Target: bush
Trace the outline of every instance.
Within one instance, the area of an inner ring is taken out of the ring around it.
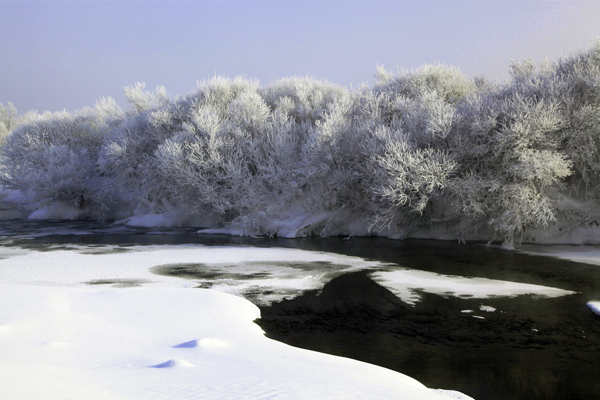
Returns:
[[[600,177],[600,41],[592,49],[555,62],[536,65],[532,60],[516,61],[510,66],[511,80],[500,85],[478,77],[470,80],[452,66],[432,65],[393,74],[378,66],[375,85],[352,90],[310,78],[286,78],[261,88],[256,80],[216,77],[200,84],[195,91],[183,97],[169,98],[164,87],[148,93],[140,82],[124,90],[131,107],[123,113],[111,100],[101,100],[95,107],[75,113],[63,112],[17,116],[13,106],[0,106],[0,133],[6,138],[1,151],[3,184],[24,192],[30,209],[62,202],[93,216],[108,215],[111,209],[132,207],[134,213],[171,213],[203,217],[216,227],[234,224],[248,234],[275,235],[284,220],[318,213],[306,232],[348,232],[354,221],[369,221],[371,229],[382,229],[389,235],[442,224],[458,237],[502,237],[508,247],[521,240],[529,228],[544,228],[559,218],[569,218],[576,223],[589,223],[600,218]]]
[[[3,185],[23,192],[27,200],[27,207],[34,209],[44,207],[56,202],[62,202],[78,210],[88,210],[97,217],[106,213],[109,208],[108,200],[99,193],[98,188],[100,177],[96,164],[101,146],[107,133],[121,122],[122,114],[112,99],[103,99],[93,108],[85,109],[77,113],[63,112],[39,114],[28,114],[25,119],[9,136],[2,147],[2,165],[4,169]]]

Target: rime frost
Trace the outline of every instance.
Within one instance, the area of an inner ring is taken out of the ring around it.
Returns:
[[[216,77],[200,84],[194,92],[182,97],[170,98],[162,86],[149,93],[141,82],[124,90],[131,107],[124,112],[110,99],[102,99],[94,107],[74,112],[17,115],[12,105],[0,107],[1,176],[4,187],[22,192],[22,206],[34,211],[62,204],[75,216],[112,219],[148,215],[169,215],[173,222],[195,224],[201,221],[204,228],[234,230],[250,235],[383,235],[391,237],[421,237],[442,236],[461,240],[470,239],[503,240],[506,248],[525,240],[551,240],[569,235],[574,229],[595,229],[600,218],[600,42],[590,49],[551,63],[546,61],[537,66],[532,60],[516,61],[510,66],[511,80],[497,84],[481,78],[467,79],[458,69],[443,65],[427,65],[415,70],[392,73],[378,65],[375,84],[353,90],[308,78],[285,78],[262,88],[254,79]]]

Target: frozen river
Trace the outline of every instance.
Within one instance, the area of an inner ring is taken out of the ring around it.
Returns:
[[[100,288],[164,287],[190,287],[209,288],[248,299],[260,308],[261,317],[257,322],[270,338],[299,347],[367,362],[406,374],[430,388],[455,390],[477,399],[588,399],[600,397],[600,318],[585,303],[600,300],[600,267],[589,263],[570,261],[549,255],[534,255],[475,244],[461,245],[448,242],[416,240],[397,241],[377,238],[325,239],[269,239],[202,235],[188,229],[172,230],[141,229],[88,222],[49,222],[14,220],[0,223],[0,283]],[[582,254],[595,248],[574,246],[562,248],[562,253]],[[528,252],[552,253],[552,246],[524,246]]]

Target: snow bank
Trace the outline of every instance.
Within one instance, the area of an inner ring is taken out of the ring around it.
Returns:
[[[387,369],[353,360],[299,349],[268,339],[253,321],[260,316],[258,308],[247,300],[215,290],[190,288],[194,283],[175,277],[151,274],[149,268],[159,265],[184,265],[205,262],[235,275],[247,268],[252,276],[262,264],[263,271],[272,270],[272,277],[263,280],[281,281],[280,285],[315,287],[323,284],[324,271],[328,268],[335,272],[372,267],[379,264],[355,258],[293,249],[269,249],[238,246],[210,247],[195,245],[173,246],[96,247],[74,246],[73,250],[60,250],[44,252],[5,248],[0,259],[0,377],[3,399],[30,399],[35,398],[86,399],[260,399],[264,398],[309,399],[339,398],[348,399],[417,399],[470,398],[453,391],[431,390],[409,377]],[[323,271],[306,268],[303,276],[293,264],[323,265]]]
[[[84,215],[83,211],[69,206],[59,202],[54,202],[50,206],[41,208],[33,212],[29,215],[28,219],[38,220],[51,219],[57,219],[74,220],[79,218]]]
[[[415,380],[393,371],[352,360],[294,348],[265,338],[260,328],[251,321],[259,317],[259,309],[246,300],[216,290],[192,289],[189,281],[172,277],[155,275],[148,271],[151,266],[173,263],[180,264],[210,260],[224,267],[228,263],[230,275],[237,273],[232,263],[253,263],[278,270],[273,272],[286,286],[286,276],[296,271],[284,264],[274,268],[274,261],[321,262],[336,270],[368,267],[375,263],[330,254],[289,249],[265,249],[245,247],[207,247],[195,245],[137,247],[122,254],[117,247],[80,247],[76,250],[2,252],[6,258],[0,261],[0,378],[3,383],[3,396],[12,399],[46,398],[77,399],[103,399],[272,398],[303,399],[310,398],[379,399],[383,398],[424,399],[458,398],[453,391],[431,391]],[[99,283],[136,281],[144,283],[144,287],[110,288]],[[312,274],[295,279],[311,282]],[[312,287],[319,282],[317,278],[307,285]],[[319,271],[307,271],[314,275]]]
[[[155,227],[163,228],[184,227],[195,226],[193,227],[210,226],[215,222],[209,218],[195,215],[190,215],[178,210],[173,210],[165,213],[155,213],[134,215],[115,222],[118,224],[140,227],[146,227],[150,228]]]
[[[22,219],[27,217],[28,213],[25,211],[18,208],[18,204],[22,202],[24,198],[22,192],[18,190],[14,190],[8,189],[1,185],[0,186],[0,220],[13,219]]]
[[[16,399],[57,397],[63,399],[119,399],[258,398],[315,399],[324,398],[371,399],[393,398],[402,399],[438,399],[443,397],[426,388],[415,380],[393,371],[352,360],[294,348],[265,338],[259,327],[251,322],[260,316],[258,309],[246,300],[212,290],[155,288],[115,289],[100,291],[88,288],[47,287],[0,284],[0,338],[0,375],[2,379],[4,398]]]

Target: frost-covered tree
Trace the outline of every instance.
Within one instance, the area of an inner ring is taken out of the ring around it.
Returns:
[[[300,78],[299,77],[281,79],[260,90],[259,93],[271,108],[275,108],[277,103],[285,99],[286,109],[287,115],[300,125],[305,124],[313,124],[322,117],[327,110],[328,105],[340,96],[347,94],[348,90],[341,86],[307,77]]]
[[[8,135],[16,126],[19,120],[17,111],[13,104],[9,102],[6,107],[0,102],[0,142],[4,140]]]
[[[459,121],[449,136],[451,151],[460,165],[460,179],[456,180],[453,191],[456,202],[455,211],[460,214],[460,219],[471,219],[474,227],[482,218],[498,234],[504,238],[507,246],[519,240],[526,227],[546,227],[555,217],[553,202],[549,196],[549,189],[560,183],[571,174],[571,161],[560,149],[560,134],[568,124],[565,110],[561,103],[550,96],[539,95],[545,90],[544,85],[549,83],[538,76],[526,82],[523,74],[519,74],[511,83],[492,92],[485,92],[469,98],[459,108]]]
[[[377,66],[375,84],[353,90],[310,78],[286,78],[261,88],[256,80],[216,77],[202,83],[187,96],[170,98],[162,86],[149,93],[141,83],[124,89],[130,108],[123,113],[111,100],[101,100],[95,107],[74,113],[32,113],[17,117],[13,108],[0,107],[0,131],[8,135],[0,153],[4,185],[24,191],[30,209],[58,202],[66,203],[90,216],[108,215],[111,209],[131,207],[133,213],[174,213],[183,218],[201,216],[213,226],[235,226],[247,234],[274,235],[289,221],[303,221],[303,232],[324,235],[342,232],[352,234],[355,225],[370,226],[374,230],[399,237],[418,229],[447,229],[458,237],[501,238],[508,247],[524,239],[533,228],[547,228],[558,219],[569,219],[573,224],[589,224],[600,219],[600,41],[593,48],[550,64],[547,60],[537,65],[530,59],[510,64],[511,79],[501,84],[480,77],[470,80],[454,67],[433,64],[395,74]]]
[[[25,195],[28,207],[34,209],[50,205],[55,202],[60,202],[79,210],[87,210],[96,217],[100,217],[109,210],[108,199],[100,194],[98,190],[101,181],[96,165],[100,149],[104,139],[108,132],[119,124],[123,115],[121,111],[112,99],[102,99],[92,108],[87,108],[77,113],[61,112],[40,114],[34,113],[27,114],[21,123],[6,140],[2,147],[1,158],[4,171],[3,184],[10,188],[22,191]]]
[[[200,85],[195,92],[183,98],[166,101],[139,112],[112,133],[103,148],[99,162],[103,171],[117,180],[137,201],[138,212],[160,213],[175,210],[186,213],[207,215],[222,223],[238,217],[238,222],[250,226],[255,216],[265,212],[268,204],[275,204],[288,197],[299,152],[298,142],[299,130],[291,119],[292,101],[285,96],[275,100],[272,109],[259,93],[257,82],[241,78],[229,79],[217,77]]]
[[[574,182],[579,181],[583,184],[577,196],[600,201],[599,193],[600,183],[600,143],[598,138],[600,130],[600,39],[590,50],[578,53],[557,62],[555,66],[554,77],[564,83],[561,87],[562,91],[554,96],[561,101],[569,119],[568,129],[563,130],[561,137],[562,147],[574,164],[575,173]]]

